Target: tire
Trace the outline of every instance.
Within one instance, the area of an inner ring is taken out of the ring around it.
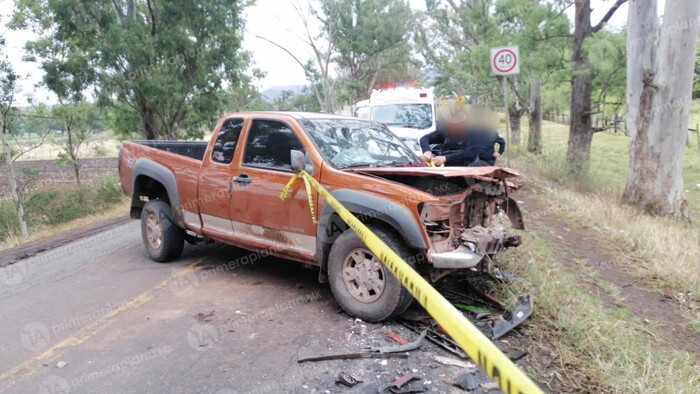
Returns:
[[[413,300],[412,295],[404,288],[396,277],[371,253],[360,239],[352,230],[348,229],[336,239],[330,251],[328,262],[328,270],[330,286],[336,300],[344,311],[350,315],[371,322],[380,322],[398,316],[407,310]],[[369,226],[372,231],[407,262],[413,266],[413,258],[414,252],[408,247],[400,236],[393,231],[379,226]],[[379,279],[383,279],[383,286],[379,286],[381,290],[369,289]],[[364,271],[366,267],[358,267],[361,263],[373,268],[374,272],[364,272],[358,274],[359,270]],[[364,286],[370,279],[376,281]],[[376,270],[377,262],[381,270]],[[348,272],[344,273],[344,266]],[[364,259],[362,263],[358,261]]]
[[[173,222],[172,215],[172,208],[166,203],[159,200],[153,200],[147,202],[142,211],[141,218],[141,229],[143,242],[148,255],[153,261],[160,262],[169,262],[177,259],[181,256],[184,246],[184,238],[185,232]]]

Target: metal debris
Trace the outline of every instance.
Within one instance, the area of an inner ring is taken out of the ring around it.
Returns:
[[[515,328],[528,318],[532,313],[533,306],[532,299],[529,294],[518,296],[518,303],[512,311],[508,311],[496,321],[493,325],[493,335],[492,339],[497,340]]]
[[[408,343],[404,345],[383,347],[371,347],[370,350],[377,353],[395,353],[406,352],[418,349],[418,348],[426,336],[428,330],[423,330],[418,338],[414,342]]]
[[[202,322],[209,322],[213,320],[214,319],[215,311],[211,311],[206,313],[200,312],[195,315],[196,319]]]
[[[454,366],[468,369],[472,370],[476,369],[476,365],[470,362],[468,362],[441,356],[435,356],[434,359],[439,363],[445,365]]]
[[[385,386],[378,388],[378,393],[380,394],[389,389],[392,393],[399,394],[422,392],[426,390],[423,387],[413,388],[406,386],[411,382],[415,380],[420,380],[420,377],[418,377],[412,373],[409,373],[398,378],[391,383]],[[406,387],[402,389],[405,385]]]
[[[312,357],[304,358],[298,360],[298,363],[313,361],[340,360],[341,359],[391,359],[395,358],[400,359],[404,359],[408,358],[408,354],[402,353],[379,353],[368,351],[366,352],[350,353],[329,355]]]
[[[437,345],[450,352],[462,358],[469,358],[457,343],[452,340],[449,336],[434,329],[428,324],[405,320],[400,320],[401,323],[409,329],[415,332],[419,332],[422,330],[427,330],[426,338]],[[430,324],[434,325],[437,324],[433,322]]]
[[[508,351],[504,353],[509,359],[513,361],[517,361],[521,359],[529,354],[527,351],[511,350]]]
[[[391,339],[397,342],[402,345],[405,345],[409,343],[409,342],[398,334],[397,334],[393,332],[387,332],[386,335]]]
[[[363,382],[361,381],[363,380],[359,380],[353,376],[344,372],[341,372],[336,380],[335,384],[340,384],[345,386],[348,387],[353,387]]]

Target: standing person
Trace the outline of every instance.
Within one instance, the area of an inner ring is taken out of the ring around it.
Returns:
[[[477,112],[468,124],[467,120],[466,109],[457,103],[451,103],[441,106],[439,127],[433,132],[422,137],[420,143],[423,154],[420,159],[426,163],[431,162],[435,165],[439,166],[444,164],[448,166],[494,166],[497,158],[505,151],[506,143],[489,123],[485,115]],[[499,145],[498,153],[495,149],[495,144]]]

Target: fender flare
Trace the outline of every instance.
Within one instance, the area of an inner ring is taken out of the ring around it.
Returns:
[[[369,218],[378,220],[386,223],[399,233],[409,246],[416,249],[428,249],[422,235],[421,230],[408,209],[404,206],[370,193],[347,189],[338,189],[331,193],[342,205],[354,214],[361,218]],[[335,213],[330,204],[325,204],[320,215],[316,240],[316,249],[315,258],[320,267],[324,268],[332,242],[326,242],[340,234],[332,234],[327,231],[333,230],[331,219]]]
[[[175,222],[179,226],[183,228],[185,227],[184,219],[182,214],[177,183],[174,173],[166,167],[150,159],[144,158],[139,158],[134,165],[132,175],[132,207],[135,207],[135,199],[139,199],[136,193],[136,181],[139,176],[145,176],[153,179],[163,185],[167,192]]]

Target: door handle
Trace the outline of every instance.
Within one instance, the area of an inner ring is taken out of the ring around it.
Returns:
[[[241,175],[234,177],[233,180],[235,182],[242,185],[246,185],[252,183],[252,178],[251,178],[246,174],[241,174]]]

